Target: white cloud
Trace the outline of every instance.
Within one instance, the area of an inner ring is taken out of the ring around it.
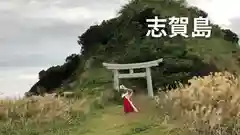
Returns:
[[[17,68],[19,69],[11,68],[0,68],[0,97],[22,97],[26,91],[28,91],[38,80],[38,72],[43,69],[47,69],[45,68],[38,67],[36,68],[29,67],[27,68]]]
[[[88,3],[89,5],[87,6],[83,4],[83,6],[70,7],[66,7],[62,6],[66,0],[53,0],[49,1],[43,0],[10,0],[8,1],[0,1],[0,11],[11,12],[11,13],[16,15],[21,19],[23,24],[26,20],[38,19],[39,21],[43,20],[45,21],[48,19],[56,19],[64,21],[71,24],[87,23],[92,24],[96,22],[100,22],[104,19],[108,19],[114,17],[115,17],[117,10],[118,12],[116,5],[120,7],[120,5],[124,4],[129,0],[117,0],[107,3],[102,4],[102,7],[93,3]],[[82,3],[84,2],[72,1],[78,3]],[[94,2],[96,1],[91,1]],[[105,2],[107,1],[102,1]]]
[[[32,74],[25,74],[19,75],[17,79],[24,80],[22,79],[27,80],[37,80],[38,78],[38,74],[34,73]]]
[[[192,5],[196,6],[202,9],[208,13],[209,14],[209,18],[216,24],[218,24],[223,27],[229,27],[231,24],[231,19],[235,18],[239,18],[240,16],[240,7],[239,9],[240,1],[238,0],[200,0],[188,0],[189,4]]]
[[[6,0],[2,0],[4,1],[0,1],[0,8],[1,6],[0,11],[8,11],[16,9],[18,7],[17,4]]]
[[[37,10],[33,12],[28,12],[24,14],[23,15],[24,18],[39,19],[45,20],[46,19],[59,19],[64,21],[68,23],[80,23],[85,20],[93,18],[94,16],[90,10],[86,8],[82,7],[78,7],[69,9],[56,7],[50,7],[52,8],[47,8],[44,10]]]

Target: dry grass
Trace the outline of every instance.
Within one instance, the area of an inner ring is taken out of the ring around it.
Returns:
[[[89,117],[95,116],[96,110],[102,109],[105,103],[105,97],[104,93],[97,95],[91,96],[85,95],[83,99],[76,98],[54,97],[51,95],[45,95],[44,97],[38,96],[34,96],[27,98],[11,100],[0,100],[0,135],[41,135],[39,134],[55,135],[72,134],[72,132],[77,131],[81,128]]]
[[[42,134],[68,134],[69,131],[65,128],[73,128],[73,125],[78,125],[82,123],[86,116],[89,110],[89,105],[90,101],[86,99],[69,99],[58,97],[60,98],[55,98],[50,96],[42,97],[38,96],[34,96],[29,98],[6,100],[0,100],[0,135],[20,135],[25,134],[23,135]]]
[[[174,120],[182,125],[189,130],[195,134],[210,134],[219,135],[240,134],[240,128],[238,119],[240,118],[240,81],[238,77],[234,77],[231,73],[225,72],[223,73],[216,73],[202,78],[196,77],[188,81],[192,84],[189,86],[185,86],[181,85],[178,89],[172,90],[160,95],[161,103],[160,102],[161,109],[169,119]]]
[[[240,79],[227,72],[223,73],[216,73],[202,78],[196,77],[188,81],[192,84],[188,86],[179,85],[181,86],[179,88],[166,92],[162,92],[157,96],[155,98],[160,111],[158,113],[160,117],[164,116],[166,126],[178,134],[187,131],[191,134],[198,135],[233,135],[240,134],[240,121],[238,120],[240,117]],[[101,100],[107,100],[106,96],[100,95],[100,97],[91,101],[84,99],[77,99],[55,98],[50,96],[44,97],[35,97],[13,100],[0,100],[0,134],[9,135],[19,135],[46,134],[46,133],[59,135],[62,134],[70,134],[66,128],[72,129],[75,126],[78,130],[82,121],[77,118],[87,112],[91,103],[96,107],[102,107],[103,101]],[[153,115],[152,113],[146,112],[146,115]],[[74,121],[78,123],[73,123]]]
[[[11,121],[23,119],[28,120],[45,122],[50,121],[57,118],[60,119],[68,120],[72,117],[71,116],[74,111],[84,111],[82,110],[82,106],[85,100],[74,100],[74,103],[73,101],[62,98],[46,97],[34,97],[11,100],[0,100],[0,116],[1,120],[13,120]]]
[[[20,99],[10,100],[0,100],[0,135],[28,135],[37,134],[35,135],[44,134],[68,134],[69,131],[65,129],[68,128],[73,127],[73,125],[80,125],[85,118],[87,112],[86,103],[88,103],[86,99],[78,100],[80,99],[72,99],[72,100],[64,98],[56,98],[49,96],[44,97],[32,96],[34,97]]]

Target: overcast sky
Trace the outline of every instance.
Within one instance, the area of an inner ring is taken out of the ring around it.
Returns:
[[[111,18],[115,16],[117,12],[123,4],[127,3],[127,0],[0,0],[0,82],[0,90],[5,96],[22,95],[38,80],[38,72],[51,66],[54,65],[62,64],[67,56],[73,53],[79,53],[80,49],[79,45],[77,43],[77,37],[83,33],[87,28],[93,24],[101,22],[102,20]],[[240,34],[240,11],[238,7],[240,0],[188,0],[190,4],[200,7],[209,13],[210,17],[214,22],[223,26],[231,28],[236,33]]]

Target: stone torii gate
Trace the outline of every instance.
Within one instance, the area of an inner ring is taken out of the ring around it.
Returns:
[[[125,64],[117,64],[103,63],[103,67],[104,66],[108,69],[112,70],[114,74],[114,89],[119,91],[119,79],[126,78],[135,78],[146,77],[147,83],[148,94],[151,98],[152,97],[154,96],[152,82],[151,71],[151,67],[156,66],[158,66],[159,63],[163,61],[162,57],[161,59],[156,60],[152,61],[139,63]],[[134,74],[134,69],[141,69],[144,68],[147,70],[145,72],[135,73]],[[119,70],[129,70],[129,73],[125,74],[121,74],[120,75]]]

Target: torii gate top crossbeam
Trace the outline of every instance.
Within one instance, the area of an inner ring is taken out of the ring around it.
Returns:
[[[148,68],[154,66],[158,66],[159,63],[163,61],[162,57],[161,59],[156,60],[152,61],[139,63],[123,64],[117,64],[103,63],[103,64],[107,69],[111,69],[113,70],[117,69],[117,70],[121,69],[119,70],[123,69],[121,70],[128,69],[135,69],[144,68]]]

